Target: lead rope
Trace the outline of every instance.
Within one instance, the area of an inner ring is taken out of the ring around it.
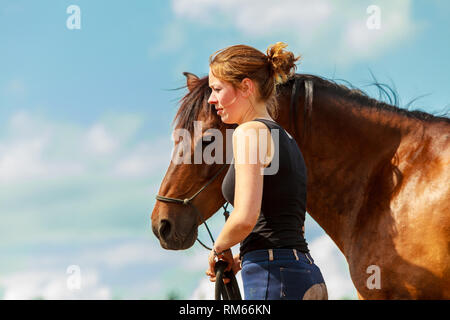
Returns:
[[[215,283],[215,300],[242,300],[238,284],[234,274],[232,270],[228,271],[225,271],[228,265],[224,260],[220,260],[216,262],[215,267],[216,280]],[[229,217],[229,211],[226,210],[229,204],[227,201],[222,207],[224,210],[223,214],[226,222]],[[211,240],[214,246],[215,241],[213,236],[206,222],[203,219],[203,223],[207,230]],[[207,250],[211,251],[213,249],[206,245],[197,237],[197,241]],[[222,281],[224,277],[230,279],[230,282],[226,284]]]
[[[239,288],[236,278],[233,271],[225,271],[228,265],[224,260],[220,260],[216,262],[215,267],[216,280],[215,283],[215,300],[242,300],[241,294]],[[229,213],[227,209],[229,203],[227,202],[223,207],[224,211],[223,214],[225,218],[225,223],[229,217]],[[223,281],[224,276],[230,280],[226,285]],[[207,226],[206,223],[205,221],[205,226]],[[214,239],[213,244],[214,246]]]
[[[226,222],[229,216],[229,211],[228,213],[227,208],[229,204],[227,201],[222,207],[224,210],[223,214],[225,218],[225,222]],[[210,238],[214,246],[215,241],[209,228],[205,220],[202,219],[202,221],[206,228]],[[211,251],[213,249],[205,245],[197,236],[197,238],[196,240],[206,249]]]

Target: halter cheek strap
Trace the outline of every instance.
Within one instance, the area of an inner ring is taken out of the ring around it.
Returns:
[[[162,196],[160,195],[156,195],[156,200],[168,203],[174,203],[181,204],[187,206],[191,206],[195,211],[199,217],[202,224],[204,224],[208,232],[210,238],[214,246],[215,241],[209,228],[203,216],[198,209],[192,202],[207,186],[211,184],[228,165],[229,164],[224,164],[205,185],[200,188],[194,195],[189,198],[182,199]],[[223,206],[225,219],[227,219],[229,215],[227,208],[229,203],[227,202]],[[207,246],[197,237],[197,241],[205,248],[209,250],[213,249]]]

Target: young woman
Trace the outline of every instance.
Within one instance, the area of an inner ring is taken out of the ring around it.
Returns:
[[[304,223],[306,206],[306,169],[303,157],[295,141],[274,119],[276,112],[275,88],[277,84],[285,82],[295,72],[297,57],[291,52],[284,50],[286,44],[279,42],[267,48],[267,55],[252,47],[244,45],[235,45],[218,51],[210,57],[209,84],[212,90],[208,102],[214,105],[222,121],[229,124],[239,124],[233,134],[233,160],[223,182],[222,191],[225,199],[233,205],[234,209],[219,235],[209,256],[209,267],[206,273],[211,281],[215,281],[214,266],[218,259],[227,261],[235,273],[242,269],[245,299],[327,299],[327,290],[320,271],[313,261],[302,233]],[[240,242],[240,254],[233,257],[230,248]]]

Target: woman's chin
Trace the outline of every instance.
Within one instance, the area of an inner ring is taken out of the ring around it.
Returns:
[[[221,121],[226,124],[233,124],[236,122],[234,122],[230,119],[229,119],[228,115],[224,114],[222,115],[221,116]]]

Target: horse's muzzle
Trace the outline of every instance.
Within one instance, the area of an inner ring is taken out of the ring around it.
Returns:
[[[161,245],[164,249],[175,250],[182,250],[190,248],[195,242],[197,235],[197,227],[196,223],[188,232],[178,232],[175,227],[173,223],[167,219],[161,219],[158,223],[154,223],[152,227],[153,232],[159,240]]]

